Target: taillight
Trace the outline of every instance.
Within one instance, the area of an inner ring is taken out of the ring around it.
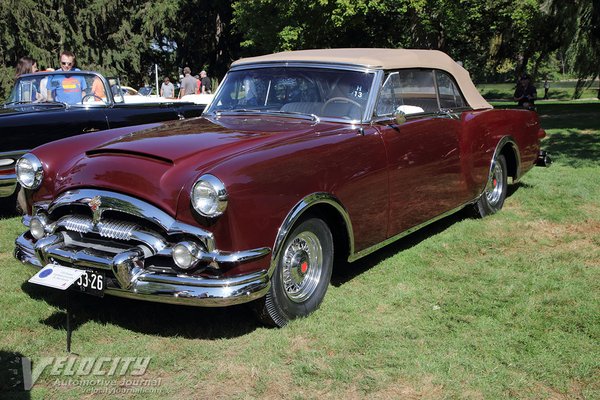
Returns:
[[[538,135],[537,133],[538,138],[540,138],[540,139],[545,137],[546,135],[546,133],[541,127],[538,131]]]

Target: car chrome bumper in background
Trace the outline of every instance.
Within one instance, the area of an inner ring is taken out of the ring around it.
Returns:
[[[19,151],[0,152],[0,197],[9,197],[15,192],[17,184],[15,169],[16,162],[22,155],[26,153],[26,150],[17,150]]]
[[[15,192],[17,184],[16,176],[13,170],[12,172],[7,174],[2,174],[3,171],[0,171],[0,197],[7,197],[11,196]]]
[[[127,289],[121,288],[115,280],[110,280],[107,285],[105,293],[110,295],[150,301],[208,307],[233,305],[251,301],[264,296],[268,290],[270,285],[269,276],[267,270],[257,272],[239,276],[226,278],[208,278],[180,275],[161,274],[147,271],[139,271]],[[41,251],[40,246],[36,246],[28,231],[17,238],[14,255],[21,262],[31,267],[33,271],[39,270],[44,266],[36,254]],[[85,268],[88,263],[90,268],[94,264],[89,261],[75,266]]]

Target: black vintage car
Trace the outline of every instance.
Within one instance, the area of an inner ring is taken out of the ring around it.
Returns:
[[[64,71],[22,75],[17,81],[9,98],[0,110],[0,200],[7,203],[7,198],[16,194],[17,186],[14,169],[16,160],[30,149],[51,141],[75,135],[113,128],[200,116],[206,105],[152,97],[123,95],[118,80],[113,78],[107,79],[98,73],[86,71],[65,72]]]

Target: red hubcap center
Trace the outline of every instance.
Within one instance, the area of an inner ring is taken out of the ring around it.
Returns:
[[[301,267],[300,265],[301,271],[303,274],[307,272],[308,268],[308,264],[305,260],[303,263],[302,261]]]
[[[493,186],[496,187],[497,185],[497,180],[495,179],[493,179]]]

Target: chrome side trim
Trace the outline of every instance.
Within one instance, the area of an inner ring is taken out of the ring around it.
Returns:
[[[25,154],[30,150],[26,149],[20,149],[22,150],[17,150],[5,152],[0,152],[0,159],[6,163],[0,163],[0,167],[5,167],[11,165],[12,165],[23,155]],[[8,160],[12,160],[12,163],[8,164]]]
[[[97,210],[99,219],[103,213],[110,210],[128,214],[156,224],[166,231],[169,235],[182,234],[189,234],[195,236],[204,243],[208,251],[214,251],[215,247],[215,241],[212,233],[197,227],[187,224],[178,221],[160,209],[136,198],[118,193],[103,190],[81,189],[64,192],[52,202],[48,208],[48,211],[51,215],[57,208],[74,204],[78,204],[88,206],[90,199],[99,198],[101,205]]]
[[[360,251],[356,253],[351,253],[348,259],[349,262],[352,262],[358,259],[366,256],[398,240],[426,226],[450,215],[455,213],[463,208],[468,205],[473,203],[476,199],[439,215],[427,221],[406,230],[398,234],[372,246]]]
[[[347,211],[338,199],[329,193],[319,192],[307,196],[296,204],[287,215],[279,229],[274,243],[271,261],[269,269],[269,277],[273,274],[280,254],[282,250],[286,238],[294,225],[303,214],[312,207],[318,204],[327,204],[333,206],[343,219],[347,230],[348,240],[351,255],[354,251],[354,236],[351,221]]]
[[[27,153],[28,150],[14,150],[16,151],[0,152],[0,170],[5,171],[10,171],[9,174],[0,175],[0,197],[8,197],[14,194],[17,187],[17,182],[15,169],[17,160],[23,155]]]
[[[16,190],[17,184],[16,174],[12,173],[7,175],[0,175],[0,197],[8,197],[14,194],[15,190]]]

